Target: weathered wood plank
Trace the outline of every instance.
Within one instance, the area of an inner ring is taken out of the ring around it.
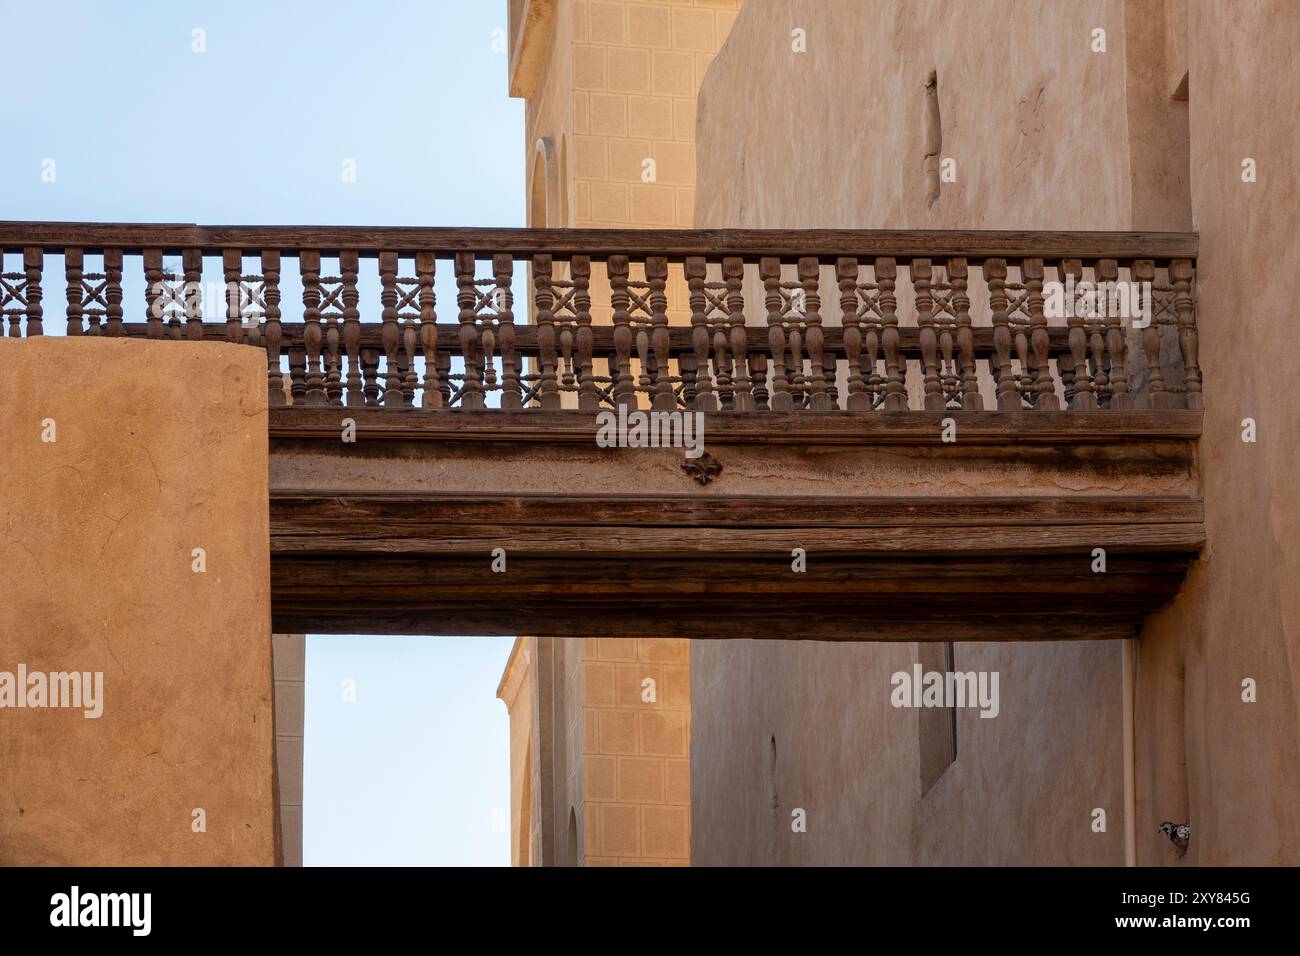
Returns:
[[[1205,542],[1204,525],[1193,522],[1108,526],[1103,534],[1092,525],[999,526],[990,524],[948,528],[923,526],[858,528],[776,529],[689,527],[666,528],[606,526],[528,528],[517,525],[485,524],[471,529],[454,522],[401,532],[396,529],[364,529],[349,522],[332,532],[326,524],[295,532],[292,527],[275,531],[271,538],[272,553],[320,549],[335,553],[484,554],[498,547],[510,553],[558,556],[570,553],[623,553],[635,555],[751,555],[764,552],[788,557],[792,548],[803,547],[828,554],[865,555],[896,553],[931,555],[1020,552],[1055,554],[1074,551],[1086,556],[1093,547],[1170,552],[1198,552]]]
[[[271,564],[274,626],[324,632],[502,634],[656,636],[846,640],[1040,640],[1107,639],[1133,636],[1136,621],[1176,594],[1189,559],[1187,555],[1115,553],[1105,575],[1092,574],[1086,562],[1075,557],[1009,555],[944,559],[900,555],[869,559],[833,557],[812,560],[805,574],[792,574],[786,560],[738,561],[724,575],[711,560],[673,561],[516,558],[505,575],[491,573],[488,561],[412,557],[275,555]]]
[[[719,497],[648,495],[543,494],[532,496],[463,493],[442,494],[414,491],[365,491],[321,493],[317,491],[280,488],[271,492],[272,535],[293,529],[297,534],[353,525],[358,536],[395,536],[416,529],[453,526],[469,528],[487,524],[535,528],[544,533],[546,527],[656,527],[724,525],[733,528],[849,528],[1027,526],[1174,524],[1204,521],[1203,500],[1191,497],[1049,496],[1001,497],[944,496],[924,497],[769,496],[752,495]]]
[[[953,448],[973,443],[1015,444],[1106,443],[1193,440],[1201,435],[1202,412],[1172,409],[1119,411],[994,411],[806,412],[707,413],[706,443],[873,443],[942,444],[942,421],[951,415],[958,424],[959,442],[946,445]],[[272,440],[299,438],[339,439],[342,418],[352,418],[366,440],[413,440],[594,442],[598,425],[593,413],[574,410],[515,410],[407,409],[396,413],[379,408],[302,407],[271,408],[269,431]]]

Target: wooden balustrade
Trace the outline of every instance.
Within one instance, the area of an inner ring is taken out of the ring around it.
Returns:
[[[1195,306],[1195,234],[818,231],[733,231],[374,229],[168,226],[0,222],[0,327],[11,337],[44,335],[48,258],[63,257],[67,335],[226,341],[264,349],[272,404],[374,406],[397,410],[614,408],[748,412],[1035,410],[1201,409],[1202,398]],[[1068,296],[1066,290],[1127,290],[1149,282],[1150,323],[1145,324],[1127,295]],[[142,298],[123,305],[129,269]],[[282,295],[285,284],[301,288],[300,302]],[[514,310],[520,283],[528,312]],[[206,280],[219,282],[220,296],[209,296]]]

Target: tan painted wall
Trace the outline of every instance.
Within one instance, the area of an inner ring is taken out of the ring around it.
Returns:
[[[222,344],[40,338],[0,342],[0,446],[6,450],[0,461],[0,563],[7,581],[0,593],[0,669],[103,671],[105,704],[98,720],[64,709],[0,709],[0,863],[80,865],[271,865],[276,858],[267,506],[267,409],[265,359],[255,350]],[[192,548],[206,550],[206,573],[192,572]],[[191,830],[193,809],[206,810],[206,833]],[[41,442],[43,419],[54,419],[56,442]]]
[[[1286,42],[1298,15],[1295,6],[1200,4],[1099,2],[1063,3],[997,0],[981,3],[978,17],[956,16],[951,3],[847,0],[749,0],[706,79],[700,98],[696,226],[1088,229],[1185,228],[1194,209],[1202,240],[1199,281],[1202,354],[1208,406],[1201,465],[1212,546],[1177,603],[1144,631],[1139,669],[1139,863],[1173,862],[1177,855],[1155,826],[1190,807],[1195,862],[1296,862],[1297,846],[1296,576],[1285,543],[1296,530],[1293,417],[1283,303],[1295,300],[1291,272],[1276,267],[1297,244],[1283,211],[1296,205],[1296,133],[1273,121],[1300,88]],[[916,712],[888,707],[888,675],[920,658],[898,647],[694,641],[692,796],[694,862],[1122,863],[1121,653],[1119,644],[957,645],[956,667],[1001,672],[1002,717],[988,721],[960,712],[957,762],[922,796]],[[924,156],[924,83],[937,70],[943,156],[957,159],[957,179],[927,204]],[[1191,58],[1190,168],[1185,156],[1187,105],[1172,98],[1185,54]],[[1242,446],[1239,421],[1250,414],[1264,424],[1259,445]],[[1238,704],[1242,676],[1260,680],[1261,704]],[[1260,184],[1240,184],[1240,159],[1261,159]],[[788,811],[799,805],[810,812],[807,834],[791,834]],[[1108,809],[1108,833],[1089,830],[1091,807]],[[1107,29],[1107,53],[1090,52],[1091,30]],[[807,53],[790,50],[794,28],[806,30]]]
[[[1189,10],[1192,206],[1201,241],[1197,290],[1206,415],[1200,453],[1209,547],[1175,604],[1151,620],[1143,633],[1138,671],[1139,735],[1139,863],[1172,859],[1154,831],[1162,819],[1191,819],[1194,834],[1184,862],[1203,865],[1300,864],[1300,554],[1300,484],[1294,467],[1300,456],[1300,400],[1293,386],[1296,362],[1293,309],[1299,293],[1294,264],[1300,261],[1300,242],[1294,221],[1300,193],[1300,128],[1289,118],[1300,95],[1300,62],[1294,52],[1300,30],[1300,7],[1286,0],[1231,5],[1193,0]],[[1242,702],[1242,682],[1246,677],[1258,682],[1258,703]],[[1257,420],[1258,443],[1242,443],[1242,419]],[[1257,160],[1257,182],[1242,182],[1242,160]]]

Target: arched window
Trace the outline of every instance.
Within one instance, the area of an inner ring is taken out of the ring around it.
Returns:
[[[531,177],[528,225],[535,228],[540,228],[548,225],[546,194],[546,168],[544,152],[540,148],[535,152]]]
[[[578,855],[578,836],[575,810],[571,807],[569,816],[567,838],[567,850],[566,865],[573,866],[577,866],[579,862]]]
[[[528,224],[535,228],[563,226],[567,217],[560,196],[560,177],[552,137],[538,138],[535,147],[529,189]]]

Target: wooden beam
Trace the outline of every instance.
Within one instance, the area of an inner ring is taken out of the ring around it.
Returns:
[[[1130,637],[1142,617],[1176,595],[1191,556],[1185,554],[1112,554],[1105,575],[1094,574],[1081,556],[1008,555],[958,558],[813,556],[806,574],[793,574],[787,560],[719,562],[711,559],[665,561],[516,558],[504,574],[492,573],[488,561],[404,556],[272,556],[273,626],[314,632],[654,636],[844,640],[1058,640]]]
[[[972,444],[1078,444],[1196,440],[1201,434],[1203,412],[1182,410],[1101,411],[1061,411],[827,412],[715,412],[706,414],[706,443],[943,445],[954,448]],[[594,414],[575,410],[430,410],[300,406],[271,408],[269,430],[272,441],[287,439],[327,439],[337,442],[344,417],[352,419],[365,440],[516,441],[594,443],[598,425]],[[942,441],[942,421],[949,416],[956,420],[960,442],[948,445]]]

